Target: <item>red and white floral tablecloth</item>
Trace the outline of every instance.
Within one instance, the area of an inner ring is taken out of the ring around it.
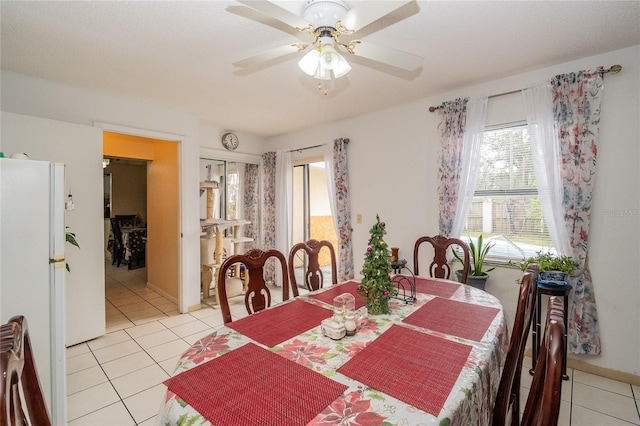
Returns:
[[[272,346],[264,346],[265,337],[254,334],[255,340],[233,329],[232,323],[201,339],[182,355],[171,379],[167,380],[168,390],[159,415],[159,425],[212,424],[207,418],[190,405],[205,406],[208,419],[233,418],[229,411],[257,410],[256,424],[276,424],[273,419],[290,415],[298,420],[281,424],[338,425],[416,424],[479,425],[489,424],[500,377],[500,366],[508,344],[508,333],[501,305],[495,297],[478,289],[450,281],[420,278],[422,287],[413,305],[391,298],[389,315],[367,316],[363,307],[356,334],[336,341],[321,334],[319,321],[325,316],[316,308],[333,309],[323,298],[314,298],[312,293],[245,318],[237,330],[252,330],[251,323],[261,323],[265,330],[269,329],[268,318],[277,318],[281,321],[306,322],[305,326],[296,325],[295,330],[306,329],[291,336],[280,332],[278,339],[270,339]],[[336,384],[332,393],[323,394],[324,401],[333,400],[322,409],[293,414],[295,403],[283,398],[283,387],[295,389],[298,405],[319,395],[313,387],[298,386],[297,379],[310,381],[295,370],[287,376],[291,382],[279,380],[277,385],[257,376],[254,382],[243,372],[244,385],[239,386],[233,379],[239,373],[227,367],[236,363],[242,368],[243,357],[233,360],[233,352],[249,343],[308,369],[323,377],[314,377],[318,381],[329,379]],[[300,318],[301,303],[308,303],[310,310],[315,312],[311,319]],[[198,402],[187,391],[191,380],[200,387]],[[261,400],[257,405],[250,402],[249,390]],[[225,381],[236,384],[226,392],[220,388]],[[479,325],[470,326],[469,316],[477,315]],[[225,395],[224,398],[208,396],[207,385],[212,390],[211,395]],[[265,404],[270,400],[282,400],[283,404]],[[278,406],[278,412],[267,412],[272,405]],[[336,292],[335,286],[318,291]],[[204,376],[215,370],[220,377]],[[436,295],[425,292],[430,288],[437,289]],[[344,288],[349,290],[354,284],[345,282]],[[225,413],[223,417],[216,417],[215,410]],[[268,313],[272,309],[281,309],[278,313]],[[259,382],[263,388],[255,389]],[[285,340],[273,344],[273,340]]]

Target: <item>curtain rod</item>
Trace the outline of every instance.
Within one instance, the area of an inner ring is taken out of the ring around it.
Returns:
[[[292,149],[287,152],[299,152],[304,150],[316,148],[328,145],[326,143],[324,144],[320,144],[312,146],[300,148]],[[349,143],[349,139],[347,138],[343,138],[344,143],[347,144]]]
[[[607,73],[615,74],[619,73],[622,69],[622,65],[614,65],[607,69],[602,70],[603,75]],[[520,92],[523,90],[521,89],[511,91],[488,96],[488,99],[504,96]],[[429,106],[429,112],[434,112],[442,107],[440,106]]]
[[[316,148],[321,147],[327,145],[325,144],[321,144],[317,145],[306,147],[294,149],[289,150],[288,152],[299,152],[304,150]]]

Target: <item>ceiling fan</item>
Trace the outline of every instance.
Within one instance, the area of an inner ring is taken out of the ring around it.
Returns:
[[[422,57],[406,52],[358,40],[342,41],[340,36],[349,36],[364,27],[410,2],[412,0],[380,1],[360,2],[352,8],[343,0],[308,0],[304,3],[301,17],[270,1],[238,0],[239,2],[291,26],[299,31],[309,34],[314,38],[307,43],[294,43],[269,50],[251,57],[234,62],[234,66],[242,68],[251,67],[293,52],[309,50],[298,63],[303,72],[320,80],[331,80],[344,75],[352,68],[340,53],[342,49],[348,53],[405,70],[412,71],[420,67],[423,61]]]

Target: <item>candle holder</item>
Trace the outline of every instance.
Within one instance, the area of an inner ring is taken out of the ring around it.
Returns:
[[[335,297],[333,303],[333,316],[322,321],[321,328],[324,335],[335,340],[341,339],[345,335],[354,335],[357,327],[355,305],[355,297],[349,293],[344,293]]]

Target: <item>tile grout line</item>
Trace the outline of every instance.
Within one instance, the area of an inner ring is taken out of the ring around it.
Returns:
[[[575,373],[574,369],[571,369],[571,376],[570,397],[569,418],[569,426],[573,425],[572,424],[573,414],[573,409],[574,383],[574,373]]]
[[[636,397],[633,387],[633,385],[629,384],[629,385],[631,389],[631,393],[636,407],[636,412],[637,410],[639,425],[640,423],[640,408],[639,404],[638,397]]]

